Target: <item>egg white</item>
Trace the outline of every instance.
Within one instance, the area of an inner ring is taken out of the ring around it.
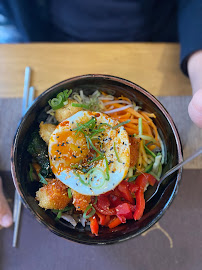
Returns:
[[[120,122],[109,117],[108,115],[98,112],[80,111],[60,123],[52,134],[49,143],[49,155],[51,167],[56,177],[66,185],[80,193],[86,195],[100,195],[115,188],[124,178],[127,174],[130,162],[130,151],[128,134],[127,133],[123,126],[113,129],[107,126],[103,126],[105,130],[100,134],[103,144],[103,149],[105,152],[105,156],[107,160],[109,168],[109,180],[106,180],[106,160],[104,159],[100,160],[93,164],[94,168],[91,174],[82,172],[78,170],[72,169],[69,166],[65,167],[64,155],[61,154],[61,158],[55,160],[53,148],[58,144],[59,137],[64,131],[76,129],[78,123],[85,123],[93,117],[96,117],[97,125],[104,123],[114,126]],[[114,141],[119,160],[117,159],[114,148]],[[70,136],[65,140],[67,140],[76,139]],[[71,164],[74,164],[74,158],[68,157],[72,160]],[[86,147],[84,141],[82,147]],[[62,170],[60,167],[62,163]]]

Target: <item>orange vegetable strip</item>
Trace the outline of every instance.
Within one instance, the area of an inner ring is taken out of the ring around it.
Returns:
[[[148,145],[147,147],[151,150],[155,149],[156,147],[156,145]]]
[[[121,100],[125,100],[130,102],[131,103],[132,103],[130,99],[123,96],[122,96],[117,99]]]
[[[95,216],[94,216],[90,218],[89,217],[90,222],[90,226],[92,234],[96,234],[94,235],[98,236],[99,226],[98,222]]]
[[[111,229],[116,227],[121,224],[121,222],[119,218],[117,217],[111,221],[108,225],[109,229],[110,227]]]
[[[138,118],[141,118],[145,120],[144,116],[139,113],[133,109],[132,108],[128,108],[124,111],[126,111],[132,114]]]
[[[129,119],[130,115],[130,113],[124,113],[126,114],[118,115],[117,118],[121,118],[119,119],[123,118],[127,120]],[[123,110],[122,112],[124,112]]]
[[[137,130],[132,129],[127,127],[125,127],[125,128],[129,135],[134,135],[132,134],[137,133]]]
[[[138,124],[138,119],[130,119],[130,123],[133,123]],[[123,122],[128,120],[129,119],[123,118],[122,118],[118,121]]]
[[[144,112],[145,114],[151,118],[156,118],[156,115],[153,113]]]

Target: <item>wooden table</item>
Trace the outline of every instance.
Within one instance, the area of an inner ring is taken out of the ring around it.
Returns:
[[[73,43],[51,44],[40,44],[0,45],[0,106],[1,110],[0,117],[1,128],[0,137],[0,175],[2,175],[4,187],[8,200],[12,207],[14,190],[10,172],[10,149],[17,124],[21,117],[21,110],[25,67],[30,66],[32,70],[31,84],[36,87],[38,95],[52,85],[70,77],[83,74],[96,73],[108,74],[123,77],[140,85],[155,95],[163,104],[171,114],[178,128],[182,141],[185,157],[198,148],[202,141],[202,132],[190,120],[187,111],[187,107],[191,97],[191,87],[189,81],[181,72],[179,66],[179,44],[121,43]],[[38,223],[28,210],[23,209],[18,250],[11,248],[13,229],[0,230],[0,269],[5,270],[64,269],[91,270],[112,269],[121,270],[146,269],[157,270],[161,269],[170,270],[197,270],[201,269],[202,251],[201,247],[202,235],[201,227],[202,183],[202,157],[187,165],[183,173],[182,182],[177,196],[170,208],[157,224],[144,234],[134,239],[118,245],[97,247],[79,245],[62,239],[51,233]]]
[[[155,95],[168,96],[174,96],[191,95],[191,87],[188,79],[181,72],[179,66],[179,44],[169,44],[159,43],[157,44],[149,43],[65,43],[59,44],[40,44],[0,45],[0,57],[1,61],[0,70],[0,97],[22,97],[23,91],[24,70],[26,66],[30,66],[33,72],[32,79],[32,84],[37,88],[37,95],[56,83],[68,78],[78,75],[85,74],[97,73],[114,75],[128,79],[140,85]]]

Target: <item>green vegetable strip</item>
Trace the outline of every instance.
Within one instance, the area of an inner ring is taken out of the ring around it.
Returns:
[[[39,179],[40,177],[40,182],[46,185],[48,184],[48,183],[43,176],[39,173],[38,172]]]
[[[108,161],[106,157],[104,157],[106,165],[106,179],[108,182],[110,178],[109,173],[109,168]]]
[[[99,155],[99,156],[94,158],[90,161],[87,163],[89,164],[95,161],[96,161],[100,160],[104,158],[104,156]]]
[[[29,172],[29,176],[32,183],[34,181],[33,176],[33,167],[31,163],[29,165],[30,169]]]
[[[99,129],[100,127],[105,125],[111,127],[109,128],[113,128],[110,124],[106,123],[102,123],[100,124],[99,124],[97,128]]]
[[[59,210],[56,218],[55,219],[55,220],[59,220],[60,219],[62,214],[62,210]]]
[[[79,180],[82,184],[87,186],[88,185],[90,184],[88,182],[84,182],[80,175],[79,176],[79,172],[78,174],[75,170],[74,173],[79,179]]]
[[[130,177],[129,177],[127,181],[130,182],[132,182],[136,180],[137,176],[132,176]]]
[[[94,216],[94,215],[96,212],[95,208],[91,205],[93,204],[89,204],[87,208],[85,210],[83,214],[83,218],[87,219],[93,216]],[[89,214],[86,213],[88,213],[91,208],[91,210]]]
[[[121,162],[118,155],[116,148],[115,141],[114,144],[114,151],[117,159],[120,164]]]
[[[130,120],[128,120],[123,122],[122,122],[112,127],[112,129],[116,129],[123,125],[124,125],[130,122]]]
[[[88,137],[86,137],[86,140],[88,140],[91,146],[99,155],[103,156],[103,153],[98,150],[94,145],[92,142],[92,140]]]
[[[84,104],[72,103],[72,106],[75,107],[80,107],[85,109],[89,109],[90,107],[89,106]]]
[[[68,188],[68,196],[71,200],[72,196],[71,188]]]
[[[146,153],[150,155],[155,158],[156,156],[145,144],[144,146]]]
[[[93,204],[97,204],[98,197],[96,195],[95,200],[93,203]]]
[[[146,167],[144,171],[145,173],[149,173],[152,169],[153,165],[153,162],[151,163]]]
[[[138,118],[138,125],[139,135],[142,135],[143,129],[142,122],[142,118]]]

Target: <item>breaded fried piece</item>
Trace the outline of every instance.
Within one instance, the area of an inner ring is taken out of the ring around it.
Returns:
[[[53,180],[48,183],[48,184],[41,188],[36,192],[36,200],[40,201],[39,202],[39,206],[46,209],[56,209],[60,210],[65,208],[69,203],[71,200],[68,196],[67,188],[69,188],[59,180],[53,179]]]
[[[55,125],[51,124],[44,123],[43,121],[41,122],[39,127],[40,127],[39,133],[42,139],[48,144],[52,133],[53,133],[56,127]]]
[[[61,122],[71,116],[79,111],[83,110],[81,109],[83,108],[78,107],[74,107],[70,104],[75,103],[79,103],[76,101],[71,100],[73,99],[68,99],[68,104],[61,108],[55,111],[55,117],[58,122]]]
[[[140,139],[136,139],[135,137],[129,137],[130,147],[130,167],[134,167],[136,164],[138,159],[139,153],[139,149]]]
[[[73,198],[73,203],[76,209],[79,210],[83,211],[83,213],[89,204],[91,200],[91,196],[85,195],[83,195],[72,189],[71,190]]]

